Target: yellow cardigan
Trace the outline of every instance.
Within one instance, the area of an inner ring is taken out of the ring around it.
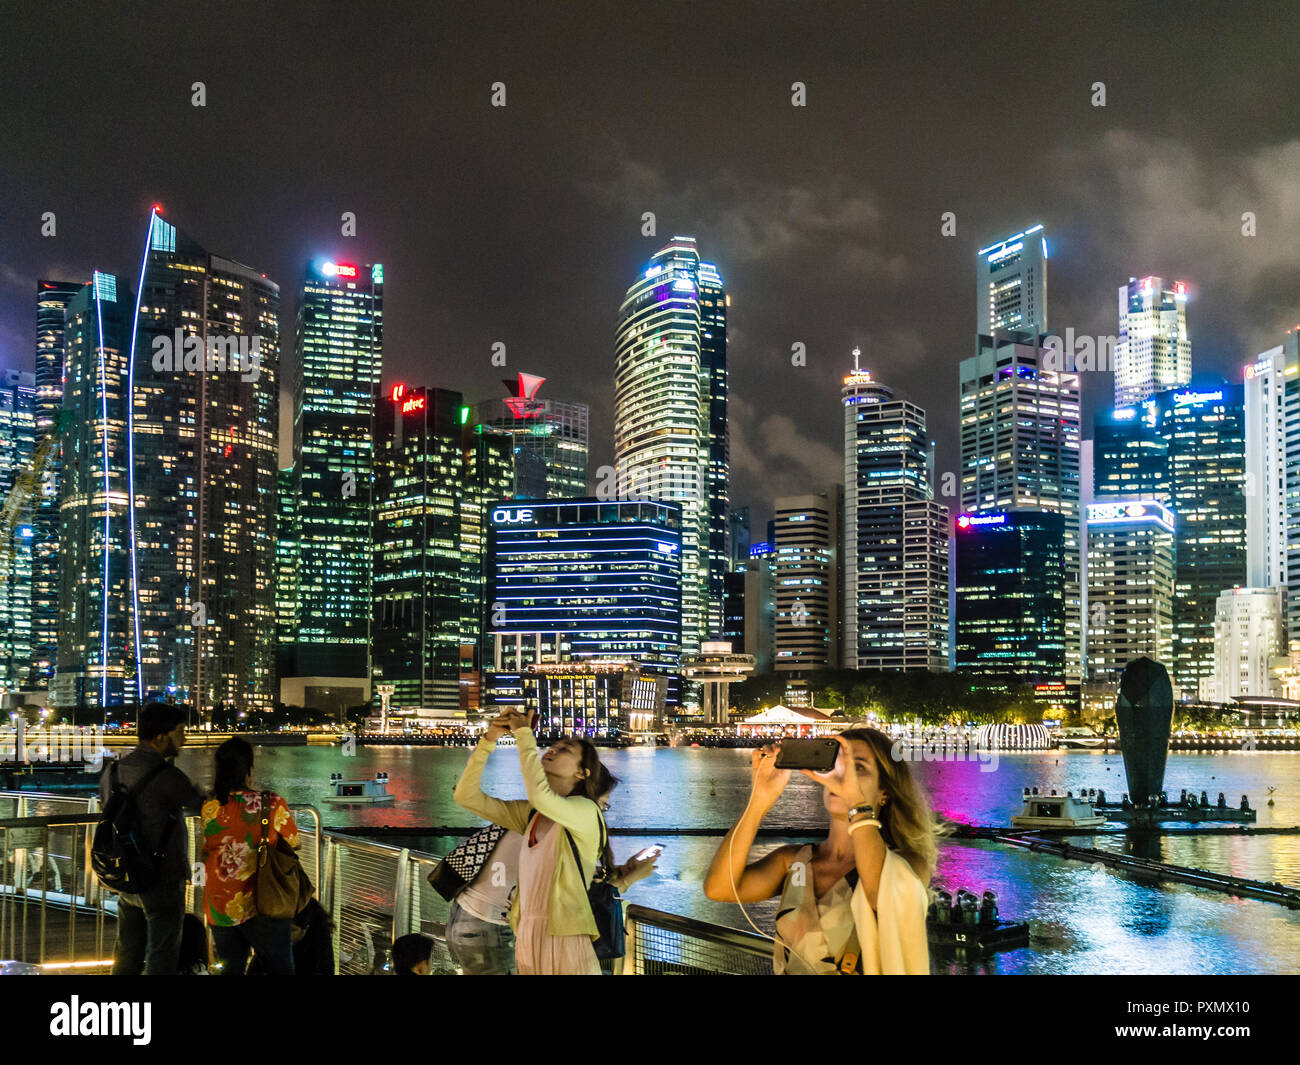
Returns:
[[[600,821],[596,803],[582,796],[561,796],[548,785],[533,732],[527,727],[514,730],[528,800],[499,800],[481,791],[481,778],[488,757],[496,741],[480,740],[456,785],[453,798],[462,807],[498,825],[526,835],[530,807],[555,822],[557,833],[566,827],[572,835],[583,860],[583,876],[579,872],[567,838],[559,838],[556,871],[550,894],[548,921],[550,935],[589,935],[593,940],[599,937],[587,894],[597,864],[600,840]],[[519,898],[516,890],[509,916],[511,929],[517,929],[519,918]]]

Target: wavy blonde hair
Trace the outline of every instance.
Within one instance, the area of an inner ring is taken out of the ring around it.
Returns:
[[[875,757],[881,787],[888,795],[888,800],[877,814],[884,840],[905,859],[923,883],[928,887],[937,862],[937,840],[942,831],[936,823],[927,795],[912,775],[908,763],[893,756],[893,741],[883,733],[873,728],[854,728],[839,733],[846,739],[859,741],[868,745]]]

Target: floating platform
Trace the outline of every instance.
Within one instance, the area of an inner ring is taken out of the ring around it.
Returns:
[[[985,953],[1019,949],[1029,945],[1029,923],[998,920],[994,922],[978,924],[927,923],[927,933],[930,946],[938,948],[973,950]]]
[[[1095,812],[1104,816],[1107,821],[1149,825],[1171,822],[1203,823],[1207,822],[1232,823],[1254,823],[1257,818],[1257,811],[1251,808],[1211,805],[1170,804],[1154,807],[1138,807],[1114,803],[1093,803]]]

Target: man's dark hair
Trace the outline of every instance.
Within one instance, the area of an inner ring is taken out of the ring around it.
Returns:
[[[158,702],[149,702],[139,712],[137,722],[138,738],[141,743],[146,743],[158,736],[168,733],[187,720],[187,716],[183,708],[175,705]]]
[[[393,943],[391,954],[394,973],[400,975],[410,975],[415,966],[431,958],[433,942],[428,936],[418,933],[410,933],[399,938]]]

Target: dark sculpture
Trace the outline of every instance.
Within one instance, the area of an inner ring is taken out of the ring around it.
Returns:
[[[1151,806],[1162,790],[1173,714],[1172,686],[1165,667],[1144,656],[1129,663],[1122,676],[1115,711],[1129,791],[1137,807]]]

